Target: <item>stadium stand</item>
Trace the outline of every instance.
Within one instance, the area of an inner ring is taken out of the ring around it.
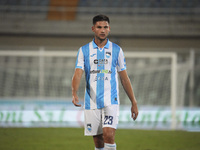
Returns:
[[[68,0],[54,2],[49,0],[40,1],[38,0],[33,1],[29,0],[0,0],[0,10],[1,14],[0,18],[2,21],[0,24],[0,33],[20,33],[45,34],[84,35],[88,35],[90,30],[86,28],[90,25],[90,19],[94,14],[103,13],[109,15],[113,21],[113,35],[144,36],[198,36],[200,31],[199,14],[200,16],[200,0],[95,0],[97,1],[89,0],[79,0],[74,1]],[[120,24],[122,19],[124,24]],[[122,28],[119,32],[117,28]],[[66,28],[70,28],[70,30],[65,30]],[[54,30],[56,26],[57,30]],[[80,30],[84,28],[85,30]]]
[[[76,1],[68,0],[62,0],[58,1],[52,0],[42,0],[44,1],[36,0],[33,1],[29,0],[1,0],[0,3],[1,6],[6,6],[8,10],[9,6],[27,6],[31,7],[36,6],[47,6],[45,7],[51,6],[49,7],[55,6],[59,7],[61,6],[72,7],[76,7],[76,5],[78,5],[78,9],[82,7],[88,7],[87,11],[90,12],[95,13],[92,11],[96,10],[91,8],[98,8],[96,7],[103,8],[105,11],[104,7],[109,9],[114,7],[119,8],[125,8],[127,9],[127,13],[131,10],[126,8],[129,8],[134,9],[143,8],[155,9],[157,8],[162,9],[164,8],[166,12],[175,14],[178,13],[187,13],[185,14],[195,13],[195,11],[189,10],[183,11],[180,9],[194,9],[199,8],[200,4],[199,0],[95,0],[97,1],[89,0],[74,0]],[[117,14],[121,13],[120,11],[116,11],[113,13]],[[171,11],[171,9],[176,9],[176,11]],[[150,13],[146,11],[142,13]],[[133,10],[132,13],[136,12]],[[13,11],[12,9],[9,11]],[[29,10],[27,9],[27,11],[31,11]]]

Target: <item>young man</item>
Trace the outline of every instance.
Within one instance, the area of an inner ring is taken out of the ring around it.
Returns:
[[[110,42],[107,37],[110,31],[109,20],[108,16],[102,15],[98,15],[93,18],[93,23],[92,30],[94,33],[94,40],[80,48],[77,55],[76,68],[72,80],[72,95],[73,99],[72,102],[75,106],[80,107],[79,101],[77,93],[82,75],[85,70],[86,86],[84,105],[85,111],[84,110],[85,122],[85,135],[92,136],[94,141],[95,146],[95,150],[116,150],[115,137],[115,131],[117,127],[118,122],[119,110],[119,103],[118,74],[120,78],[122,85],[130,100],[132,105],[131,110],[132,118],[136,120],[138,113],[137,102],[135,98],[129,78],[126,71],[126,65],[124,55],[122,50],[119,46],[114,43]]]

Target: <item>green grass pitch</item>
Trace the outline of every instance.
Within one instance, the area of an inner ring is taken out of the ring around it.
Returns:
[[[83,133],[84,133],[82,128],[0,128],[0,150],[94,150],[94,146],[92,138],[84,136]],[[171,131],[144,130],[118,129],[116,133],[117,150],[200,150],[200,132]]]

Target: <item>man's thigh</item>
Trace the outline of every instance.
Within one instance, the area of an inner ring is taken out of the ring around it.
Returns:
[[[119,112],[119,105],[112,105],[108,106],[102,109],[102,117],[103,129],[104,127],[108,127],[112,128],[117,129],[118,124]]]
[[[85,134],[87,136],[91,136],[98,135],[103,133],[102,126],[102,110],[100,109],[96,109],[92,110],[86,110],[84,111],[84,115],[85,119],[84,117]]]
[[[119,114],[119,105],[109,105],[111,106],[107,106],[101,109],[87,110],[84,111],[85,123],[84,121],[85,129],[85,135],[92,136],[96,135],[103,134],[103,129],[101,128],[108,127],[112,128],[117,129]]]

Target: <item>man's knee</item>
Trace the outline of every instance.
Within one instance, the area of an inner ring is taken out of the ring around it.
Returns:
[[[104,128],[103,131],[104,143],[108,143],[113,144],[115,143],[115,129],[113,128]]]

